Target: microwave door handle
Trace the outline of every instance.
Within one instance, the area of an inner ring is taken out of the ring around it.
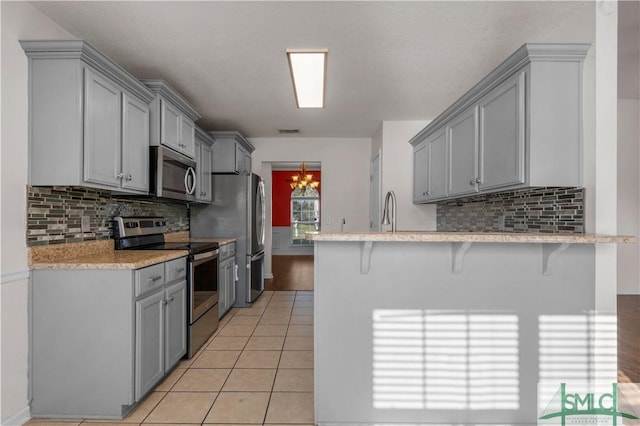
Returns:
[[[186,171],[184,180],[185,188],[187,192],[187,194],[192,195],[194,194],[196,187],[196,175],[195,171],[192,167],[188,167],[187,171]],[[191,180],[192,184],[190,186],[189,183],[189,178],[191,175]]]

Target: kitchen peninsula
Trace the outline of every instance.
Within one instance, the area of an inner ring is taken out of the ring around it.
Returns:
[[[607,334],[594,333],[594,324],[616,324],[609,313],[596,313],[595,244],[633,243],[636,238],[577,234],[542,234],[431,232],[399,232],[395,233],[330,233],[308,234],[315,247],[315,424],[378,423],[450,424],[469,423],[537,424],[539,382],[547,384],[555,391],[563,381],[590,381],[594,376],[615,378],[615,364],[598,357],[613,350],[615,360],[615,338]]]

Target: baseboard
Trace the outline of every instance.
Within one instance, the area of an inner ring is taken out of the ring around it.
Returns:
[[[28,405],[21,410],[17,413],[9,418],[2,421],[1,426],[22,426],[30,420],[30,409]]]

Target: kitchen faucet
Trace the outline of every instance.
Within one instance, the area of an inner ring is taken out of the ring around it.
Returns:
[[[391,224],[391,232],[396,232],[396,197],[394,191],[388,191],[385,197],[383,217],[382,218],[381,224],[386,225]],[[391,214],[389,211],[389,201],[391,198]]]

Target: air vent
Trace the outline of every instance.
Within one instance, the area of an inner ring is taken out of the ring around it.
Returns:
[[[297,129],[278,129],[279,134],[299,134],[301,130]]]

